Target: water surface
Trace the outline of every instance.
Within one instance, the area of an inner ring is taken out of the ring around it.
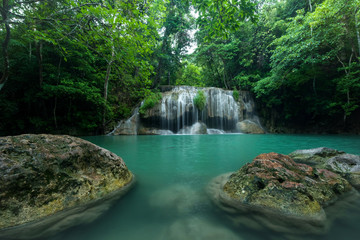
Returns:
[[[92,223],[71,228],[51,238],[51,240],[65,239],[70,240],[108,240],[123,239],[127,240],[160,239],[267,239],[286,239],[288,236],[269,231],[257,231],[243,227],[234,227],[230,221],[208,200],[204,189],[210,180],[220,174],[236,170],[261,153],[272,152],[287,154],[298,149],[312,148],[325,146],[354,154],[360,154],[360,136],[276,135],[249,135],[229,134],[227,135],[186,135],[150,136],[107,136],[87,137],[86,139],[117,154],[123,158],[129,168],[137,177],[138,183],[134,189],[112,206],[110,210]],[[358,239],[360,232],[358,225],[360,221],[360,204],[354,208],[344,212],[344,216],[336,220],[327,234],[315,237],[315,239]]]

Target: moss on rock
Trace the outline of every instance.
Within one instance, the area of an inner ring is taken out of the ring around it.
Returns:
[[[325,169],[315,168],[306,164],[296,163],[290,156],[274,153],[268,153],[257,156],[251,163],[247,164],[235,173],[225,174],[214,179],[208,186],[208,191],[214,203],[223,210],[227,212],[236,225],[241,224],[257,229],[267,228],[284,233],[295,234],[306,234],[308,233],[319,234],[323,233],[330,226],[325,210],[325,208],[346,196],[352,196],[355,192],[349,182],[338,174]]]
[[[0,137],[0,231],[16,226],[38,221],[54,214],[104,198],[110,194],[123,188],[132,183],[133,175],[127,168],[123,160],[113,153],[84,140],[78,138],[67,136],[41,135],[19,135],[21,136]]]
[[[252,163],[248,164],[232,175],[222,189],[231,197],[243,203],[263,208],[271,209],[285,214],[310,218],[317,217],[322,214],[322,208],[337,200],[338,196],[353,189],[348,182],[340,176],[330,171],[323,169],[317,169],[304,164],[297,164],[288,156],[275,153],[262,154],[255,158]]]

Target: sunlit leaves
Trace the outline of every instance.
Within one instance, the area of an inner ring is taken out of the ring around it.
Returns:
[[[257,17],[255,13],[256,1],[248,0],[233,1],[227,0],[194,0],[193,2],[200,14],[200,15],[197,21],[200,28],[206,29],[208,31],[208,35],[205,37],[209,40],[215,37],[221,37],[225,39],[229,36],[230,33],[235,31],[239,29],[241,22],[245,20],[256,21]]]

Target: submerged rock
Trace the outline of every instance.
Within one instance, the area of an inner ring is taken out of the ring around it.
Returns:
[[[323,168],[339,173],[343,177],[349,181],[352,186],[359,190],[360,190],[360,156],[358,155],[348,154],[344,152],[333,149],[327,148],[321,147],[323,148],[308,149],[295,151],[289,154],[293,159],[297,162],[305,163],[319,168]]]
[[[41,135],[22,135],[10,137],[0,137],[0,238],[11,239],[26,239],[42,237],[76,224],[82,223],[85,216],[85,221],[89,221],[95,218],[109,206],[110,201],[119,197],[131,187],[134,181],[133,175],[127,168],[123,160],[116,155],[87,141],[78,138],[67,136]]]
[[[212,181],[209,187],[209,192],[217,205],[227,212],[234,214],[239,214],[235,221],[256,229],[265,226],[279,232],[300,233],[306,232],[319,233],[323,231],[326,227],[326,216],[324,208],[333,203],[353,189],[347,181],[339,175],[329,170],[316,168],[303,164],[296,163],[288,156],[275,153],[257,155],[253,162],[242,167],[239,171],[232,174],[223,175]]]
[[[260,125],[250,120],[243,120],[245,121],[238,122],[236,125],[236,130],[243,133],[254,134],[264,134],[265,132],[261,127]]]
[[[232,240],[241,240],[241,238],[239,237],[229,229],[219,226],[208,221],[207,220],[195,217],[190,217],[185,219],[181,219],[175,222],[165,231],[162,239],[167,240],[188,240],[192,239],[205,240],[217,240],[221,239]]]
[[[154,207],[158,207],[164,209],[164,208],[168,209],[168,212],[172,212],[179,215],[186,214],[194,211],[202,205],[207,203],[206,199],[203,195],[196,191],[192,188],[188,186],[179,184],[175,184],[167,188],[158,190],[151,195],[150,200],[150,205]]]

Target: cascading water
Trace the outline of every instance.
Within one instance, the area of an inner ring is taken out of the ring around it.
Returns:
[[[165,93],[160,104],[160,129],[168,129],[174,132],[177,132],[187,126],[191,126],[200,121],[204,123],[209,127],[224,130],[230,130],[234,129],[236,124],[238,121],[238,105],[232,96],[232,91],[226,91],[216,88],[207,88],[199,89],[204,92],[206,99],[206,104],[204,110],[200,111],[194,106],[194,100],[199,90],[194,87],[175,87],[172,91]]]
[[[130,119],[139,119],[140,123],[136,122],[136,125],[141,127],[137,132],[139,134],[163,134],[165,130],[167,134],[171,133],[184,134],[221,134],[227,132],[237,132],[237,123],[246,119],[250,120],[259,124],[258,118],[254,113],[254,104],[248,92],[240,92],[240,98],[236,102],[233,97],[233,91],[225,90],[217,88],[198,88],[186,86],[173,87],[172,91],[162,92],[162,101],[151,109],[147,110],[145,114],[140,116],[137,111]],[[201,111],[194,105],[194,99],[197,95],[199,91],[203,91],[206,99],[205,108]],[[128,128],[126,124],[133,121],[128,121],[123,122],[123,126]],[[118,131],[117,134],[123,134]]]

